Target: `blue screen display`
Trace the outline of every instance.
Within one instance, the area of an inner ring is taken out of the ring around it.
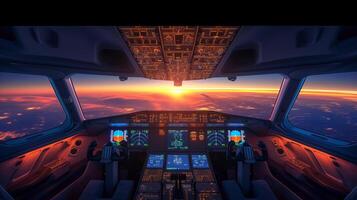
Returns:
[[[173,150],[183,150],[188,149],[188,130],[168,130],[168,149]]]
[[[167,159],[166,168],[168,170],[189,170],[190,168],[189,160],[188,155],[167,155]]]
[[[147,162],[147,168],[163,168],[164,160],[164,155],[162,154],[150,154]]]
[[[208,163],[207,156],[204,154],[196,154],[198,155],[194,155],[190,156],[192,157],[192,167],[195,169],[207,169],[209,168]]]

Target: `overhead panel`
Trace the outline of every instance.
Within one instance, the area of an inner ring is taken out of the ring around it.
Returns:
[[[216,68],[219,62],[238,31],[239,27],[224,27],[220,26],[214,27],[192,26],[134,26],[132,27],[119,27],[119,30],[133,54],[146,78],[162,80],[171,80],[179,85],[184,80],[193,80],[209,78]]]

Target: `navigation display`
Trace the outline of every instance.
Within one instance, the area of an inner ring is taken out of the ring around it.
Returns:
[[[186,155],[167,155],[167,159],[166,168],[168,170],[189,170],[190,168],[189,160],[188,155],[184,154]]]
[[[168,149],[171,150],[184,150],[188,149],[188,131],[186,130],[168,130]]]
[[[146,167],[149,168],[161,168],[159,169],[163,168],[164,160],[164,155],[162,154],[150,154],[148,158],[147,165]]]
[[[234,141],[236,145],[237,145],[244,142],[245,138],[244,134],[244,130],[228,130],[228,141]]]
[[[120,142],[124,140],[127,141],[127,130],[125,129],[111,129],[110,140],[113,144],[120,145]]]
[[[192,161],[192,167],[195,169],[207,169],[209,168],[208,163],[207,156],[204,154],[199,154],[195,155],[191,155]]]
[[[207,131],[207,146],[213,148],[225,147],[226,145],[226,139],[225,130],[223,129],[210,129],[208,130]]]
[[[146,129],[132,129],[131,131],[130,129],[129,142],[129,146],[134,147],[147,147],[148,145],[149,138],[148,137],[148,130]]]

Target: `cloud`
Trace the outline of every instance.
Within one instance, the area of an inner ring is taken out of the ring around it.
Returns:
[[[19,133],[15,131],[0,131],[0,141],[4,141],[9,139],[21,137],[26,135],[26,133]]]
[[[9,117],[7,116],[0,116],[0,120],[7,119]]]

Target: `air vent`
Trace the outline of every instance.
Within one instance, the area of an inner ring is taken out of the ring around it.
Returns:
[[[14,42],[16,41],[16,37],[14,32],[12,28],[7,26],[1,27],[0,25],[0,39],[3,39],[9,41]]]

